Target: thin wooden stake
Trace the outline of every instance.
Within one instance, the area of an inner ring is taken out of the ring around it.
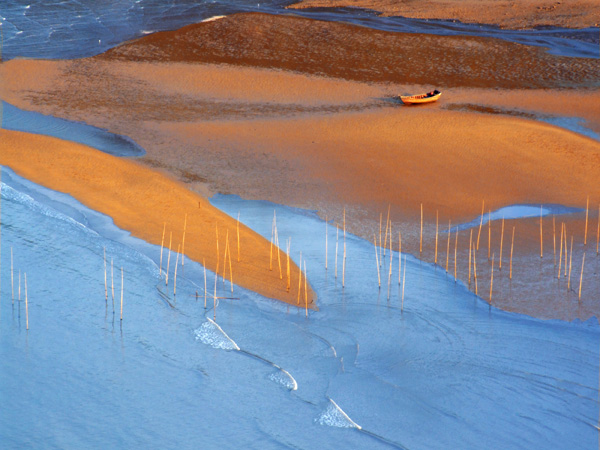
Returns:
[[[336,234],[335,261],[335,277],[337,280],[338,268],[338,253],[339,233],[339,226],[340,225],[336,224]]]
[[[219,243],[219,239],[218,224],[215,224],[216,236],[216,250],[217,262],[216,267],[215,276],[218,276],[218,268],[220,265],[220,260]]]
[[[217,297],[217,290],[218,270],[218,266],[217,264],[217,269],[215,272],[214,295],[213,293],[213,320],[216,321],[216,317]]]
[[[474,248],[473,254],[474,272],[475,290],[475,294],[478,295],[478,283],[476,265],[476,252]]]
[[[554,266],[556,266],[556,242],[555,223],[555,218],[554,214],[552,218],[553,220],[553,240],[554,258]]]
[[[402,243],[401,236],[401,231],[399,231],[399,272],[398,283],[400,286],[401,279],[401,275],[400,275],[402,271],[402,266],[401,247]]]
[[[306,260],[304,260],[304,278],[305,288],[304,286],[305,292],[305,312],[307,318],[308,316],[308,299],[307,280],[307,275]]]
[[[589,203],[589,196],[587,197],[586,208],[586,218],[585,222],[584,241],[584,246],[588,245],[587,244],[587,237],[588,221]]]
[[[502,262],[503,244],[504,224],[504,216],[502,219],[501,238],[500,248],[499,263],[499,269],[501,272],[502,266]]]
[[[225,285],[226,277],[227,264],[228,246],[228,228],[226,231],[226,242],[224,250],[224,259],[222,276],[222,280],[223,286]]]
[[[437,265],[438,245],[438,231],[439,213],[437,209],[436,212],[436,230],[435,249],[434,264]]]
[[[450,241],[451,229],[451,219],[449,222],[448,234],[447,251],[446,267],[445,269],[446,273],[448,272],[449,256]]]
[[[272,230],[270,248],[270,253],[269,270],[272,271],[273,250],[273,245],[275,229],[275,210],[274,212],[274,216],[272,224]]]
[[[218,275],[220,263],[219,247],[218,232],[218,228],[216,228],[217,243],[216,247],[217,257],[217,264],[215,270],[215,280],[214,287],[213,302],[213,306],[214,320],[216,320],[216,303],[217,285]]]
[[[230,275],[230,289],[233,294],[233,284],[232,265],[232,260],[230,252],[231,251],[231,247],[229,244],[228,237],[227,240],[226,247],[228,252],[228,256]]]
[[[455,284],[457,281],[457,253],[458,233],[458,228],[457,226],[456,233],[455,243],[454,262],[454,272]]]
[[[512,266],[513,254],[514,242],[515,226],[513,226],[512,235],[511,247],[510,262],[509,275],[509,279],[512,280]]]
[[[104,270],[105,291],[105,303],[107,303],[108,296],[107,291],[107,273],[106,254],[105,247],[103,247]],[[11,249],[11,286],[12,284],[12,247]]]
[[[291,241],[291,237],[289,237],[287,241],[286,249],[287,261],[286,273],[287,275],[287,282],[286,291],[289,292],[291,287],[291,270],[290,259]]]
[[[164,222],[162,237],[161,242],[161,249],[159,267],[159,276],[162,277],[162,266],[163,254],[164,240],[166,228],[166,222]]]
[[[184,225],[182,241],[181,248],[181,257],[182,267],[184,266],[185,246],[185,240],[187,225],[187,212],[185,215],[184,221]]]
[[[379,258],[379,262],[380,266],[382,262],[382,248],[381,250],[382,244],[382,239],[381,235],[382,231],[382,213],[380,213],[380,218],[379,237],[379,253],[380,251]]]
[[[578,299],[580,302],[581,296],[582,286],[583,274],[585,259],[585,255],[586,257],[585,250],[584,252],[582,262],[582,266],[580,278],[580,282]]]
[[[389,298],[389,287],[391,283],[392,270],[393,256],[392,250],[393,250],[392,238],[391,229],[390,232],[390,240],[389,245],[390,243],[389,252],[389,264],[388,285],[388,300]],[[391,222],[390,224],[390,229],[391,227]]]
[[[172,239],[172,231],[170,231],[170,236],[168,254],[168,261],[166,273],[166,278],[165,283],[167,287],[168,285],[169,274],[170,268],[170,259],[171,255]]]
[[[421,218],[420,237],[420,257],[422,253],[423,234],[423,205],[421,202]]]
[[[561,274],[562,262],[563,239],[564,231],[564,223],[562,223],[561,226],[560,245],[559,262],[559,266],[558,270],[557,279],[560,279]]]
[[[179,259],[181,244],[178,244],[175,268],[174,273],[174,296],[176,296],[176,286],[177,272]]]
[[[567,233],[566,224],[564,224],[564,241],[565,251],[564,270],[564,276],[567,277]]]
[[[280,245],[278,238],[278,231],[276,223],[275,225],[275,238],[277,253],[278,266],[279,270],[280,280],[284,279],[283,278],[282,268],[281,264]]]
[[[390,217],[390,211],[391,205],[389,203],[388,207],[388,210],[386,222],[386,227],[384,241],[383,251],[385,252],[383,254],[385,257],[386,253],[387,243],[387,238],[389,229]]]
[[[113,264],[113,260],[111,257],[111,290],[112,296],[113,314],[114,312],[114,275]]]
[[[301,289],[302,273],[302,252],[300,252],[300,257],[299,266],[300,270],[299,271],[299,285],[298,292],[297,303],[299,306],[300,302]]]
[[[543,212],[542,205],[540,205],[540,258],[543,258],[543,230],[542,232],[543,226],[543,218],[542,220]]]
[[[476,250],[480,249],[479,248],[479,245],[481,232],[483,219],[484,213],[484,209],[485,201],[483,201],[482,206],[482,211],[480,219],[480,224],[477,239],[477,243]]]
[[[406,256],[405,254],[404,263],[403,275],[402,290],[402,297],[401,308],[401,312],[403,312],[404,295],[405,289],[405,285],[406,267]]]
[[[237,221],[237,258],[238,264],[240,261],[240,230],[239,226],[240,222],[240,212],[238,212]]]
[[[471,269],[472,249],[472,243],[473,231],[472,228],[470,232],[469,251],[468,271],[468,286],[472,285],[471,284]]]
[[[120,309],[120,319],[122,322],[123,318],[123,303],[124,283],[124,276],[123,267],[121,267],[121,273],[122,277],[121,284],[121,290]]]
[[[491,243],[491,210],[489,210],[488,217],[488,260],[490,259]]]
[[[376,258],[377,271],[378,279],[378,284],[379,288],[381,287],[380,268],[380,266],[378,256],[378,249],[377,244],[376,237],[374,234],[374,246]]]
[[[27,280],[27,276],[25,271],[24,275],[25,281],[25,297],[26,317],[26,330],[30,329],[29,328],[28,315],[28,295]]]
[[[568,279],[567,290],[570,290],[570,281],[571,275],[572,263],[573,249],[572,251],[573,243],[573,235],[571,238],[571,248],[570,253],[569,264]]]
[[[490,292],[489,303],[491,306],[492,302],[492,296],[493,284],[494,266],[494,262],[495,252],[492,257],[491,275]]]
[[[206,309],[207,305],[207,282],[206,269],[205,258],[203,258],[204,276],[204,309]]]

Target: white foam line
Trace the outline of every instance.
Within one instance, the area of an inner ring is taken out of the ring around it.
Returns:
[[[292,375],[287,371],[276,364],[274,363],[272,363],[274,367],[275,367],[280,370],[288,376],[291,380],[293,384],[293,386],[292,390],[295,391],[297,390],[298,386],[297,382],[296,381]]]
[[[217,327],[220,332],[233,344],[236,350],[259,359],[271,365],[282,372],[289,377],[293,384],[292,390],[294,391],[298,389],[298,384],[294,377],[286,370],[278,365],[259,356],[241,349],[240,348],[235,341],[233,341],[221,327],[214,321],[208,317],[205,318],[216,327]]]
[[[236,342],[230,338],[216,322],[211,319],[207,317],[206,317],[208,321],[218,328],[221,333],[234,345],[235,349],[239,351],[240,349]]]
[[[362,427],[356,423],[339,407],[333,399],[329,398],[329,399],[335,407],[351,424],[357,428],[357,429],[362,430]]]
[[[200,22],[204,23],[218,20],[227,17],[224,15],[216,15],[218,16],[213,16],[203,20]]]

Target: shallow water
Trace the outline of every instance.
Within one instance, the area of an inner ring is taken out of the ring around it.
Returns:
[[[378,289],[373,246],[354,236],[346,236],[347,258],[342,289],[341,244],[337,280],[334,274],[335,231],[329,226],[329,270],[324,271],[324,222],[311,212],[226,196],[213,197],[212,203],[267,236],[275,208],[281,240],[291,236],[293,259],[303,252],[311,282],[318,296],[320,312],[308,311],[272,301],[235,287],[234,296],[240,300],[220,300],[214,326],[211,297],[206,311],[203,306],[203,273],[201,267],[187,259],[177,278],[177,299],[158,275],[159,248],[145,243],[114,227],[108,218],[85,208],[68,196],[43,189],[3,169],[0,343],[3,364],[0,397],[7,406],[0,414],[0,439],[9,449],[42,443],[48,447],[189,447],[208,444],[216,447],[295,448],[479,448],[483,445],[498,448],[589,448],[598,442],[598,322],[546,322],[494,309],[430,266],[407,256],[404,305],[398,279],[398,254],[394,253],[392,280],[388,292],[386,258],[382,289]],[[23,299],[11,304],[10,251],[12,246],[15,270],[27,271],[30,331],[26,331]],[[107,302],[104,287],[103,247],[114,261],[115,305],[114,316],[109,272]],[[121,280],[119,267],[124,267],[124,320],[119,322]],[[218,280],[218,296],[230,296],[229,287]],[[212,293],[213,273],[207,275]]]
[[[123,42],[152,32],[176,29],[215,16],[254,11],[276,14],[292,14],[285,6],[293,2],[282,0],[253,1],[247,0],[224,0],[193,2],[186,0],[124,0],[108,2],[89,0],[48,1],[44,0],[16,0],[3,5],[1,12],[4,37],[3,59],[11,59],[17,57],[46,58],[77,58],[95,55]],[[399,17],[380,17],[369,11],[350,8],[330,9],[297,10],[293,14],[314,19],[351,23],[381,30],[412,33],[425,33],[443,35],[468,35],[494,37],[524,44],[545,47],[550,53],[566,56],[596,58],[600,57],[598,27],[579,30],[549,28],[524,31],[502,30],[494,26],[465,24],[451,21],[411,19]]]
[[[50,136],[87,145],[102,151],[116,156],[131,157],[139,157],[145,155],[145,150],[130,138],[112,133],[106,130],[83,123],[62,119],[39,113],[20,109],[2,100],[0,107],[0,128]]]
[[[600,135],[588,127],[586,120],[578,117],[557,116],[518,110],[514,110],[467,103],[450,103],[443,108],[454,111],[464,111],[477,112],[486,114],[503,115],[507,115],[545,122],[555,126],[560,127],[593,139],[600,141]]]
[[[545,217],[549,215],[560,215],[571,214],[583,211],[584,209],[552,204],[536,205],[516,204],[518,205],[511,205],[486,213],[467,223],[461,224],[452,228],[452,231],[469,229],[482,224],[486,224],[491,221],[495,221],[503,219],[509,220],[516,219],[538,217]]]

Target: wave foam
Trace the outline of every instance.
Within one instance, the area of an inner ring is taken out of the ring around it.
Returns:
[[[319,424],[324,425],[335,427],[344,428],[353,428],[362,429],[359,425],[354,422],[331,398],[330,403],[325,411],[321,415],[317,420]]]
[[[214,348],[228,350],[240,350],[236,343],[232,340],[227,335],[216,323],[209,319],[208,321],[202,324],[200,328],[195,331],[196,339],[201,341],[205,344],[209,345]]]

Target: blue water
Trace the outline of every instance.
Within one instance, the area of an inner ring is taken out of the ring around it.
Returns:
[[[342,263],[340,250],[338,278],[334,277],[335,231],[329,226],[329,271],[324,269],[324,223],[314,213],[230,196],[216,196],[212,203],[264,235],[269,235],[274,208],[281,240],[292,238],[292,258],[297,261],[302,250],[312,286],[319,297],[319,312],[284,305],[236,287],[233,300],[221,300],[214,313],[210,296],[206,311],[203,305],[203,273],[201,267],[189,260],[179,269],[176,298],[157,272],[160,250],[116,228],[109,218],[88,209],[66,195],[43,189],[3,169],[0,312],[0,356],[2,360],[0,398],[5,406],[0,413],[0,440],[5,448],[37,447],[134,448],[214,447],[241,448],[591,448],[598,440],[598,343],[600,335],[597,322],[542,321],[493,309],[462,286],[447,279],[445,273],[407,256],[404,304],[398,280],[398,253],[393,253],[392,281],[378,289],[373,245],[349,234],[344,289],[341,285]],[[27,272],[29,329],[25,330],[24,281],[20,300],[11,301],[10,251],[12,247],[14,271]],[[105,301],[103,251],[114,261],[115,307],[113,312],[109,261],[108,297]],[[120,321],[121,266],[124,270],[124,319]],[[219,279],[217,296],[230,296],[229,287]],[[208,272],[210,293],[215,276]],[[209,321],[215,316],[220,329]]]
[[[0,9],[4,38],[3,59],[11,59],[17,57],[46,58],[77,58],[95,55],[123,42],[152,32],[175,29],[213,16],[233,14],[237,12],[260,11],[275,14],[291,14],[284,7],[292,2],[284,0],[268,0],[259,2],[252,0],[226,0],[205,1],[175,0],[119,0],[108,2],[99,2],[95,0],[11,0],[4,3]],[[592,58],[600,58],[599,29],[595,27],[578,30],[550,28],[524,31],[502,30],[494,26],[466,24],[450,21],[409,19],[400,17],[380,17],[369,10],[343,9],[321,9],[293,11],[295,15],[323,20],[346,22],[381,30],[414,33],[425,33],[443,35],[469,35],[495,37],[523,44],[545,47],[551,54]]]
[[[2,102],[0,106],[0,128],[51,136],[84,144],[113,155],[127,157],[139,157],[145,154],[144,149],[128,137],[111,133],[106,130],[91,126],[81,122],[76,122],[34,112],[20,109],[6,102]]]
[[[563,215],[577,213],[585,210],[580,208],[568,207],[562,205],[548,204],[543,205],[512,205],[504,207],[494,211],[487,212],[467,223],[461,224],[452,228],[452,231],[469,229],[473,227],[479,226],[479,224],[486,224],[490,221],[494,221],[504,219],[508,220],[524,218],[543,217],[550,215]]]
[[[589,128],[586,125],[587,122],[583,119],[576,117],[560,117],[542,116],[537,119],[555,126],[561,127],[574,132],[588,137],[596,140],[600,141],[600,135]]]

